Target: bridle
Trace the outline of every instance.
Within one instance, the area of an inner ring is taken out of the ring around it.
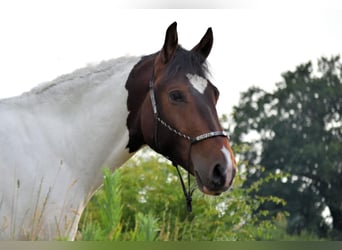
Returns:
[[[178,167],[178,164],[171,159],[172,165],[176,167],[179,176],[183,191],[186,201],[187,207],[187,211],[190,212],[192,211],[192,195],[195,189],[191,190],[190,185],[190,169],[191,151],[192,145],[213,137],[225,137],[229,138],[228,134],[224,131],[213,131],[206,133],[200,135],[195,137],[192,137],[181,132],[175,128],[170,125],[159,116],[157,106],[157,102],[155,93],[154,88],[154,66],[153,68],[151,78],[149,85],[149,90],[152,107],[153,111],[154,119],[154,144],[157,152],[159,148],[158,137],[158,126],[159,122],[162,125],[174,134],[188,141],[189,141],[188,160],[187,165],[185,168],[188,173],[188,189],[187,191],[182,177]],[[165,157],[169,159],[166,155]]]

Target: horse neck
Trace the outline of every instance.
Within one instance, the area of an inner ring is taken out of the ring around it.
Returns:
[[[68,167],[73,176],[82,182],[88,192],[93,192],[102,182],[101,167],[108,167],[112,169],[121,166],[131,155],[126,148],[128,141],[128,133],[126,122],[128,114],[127,105],[127,92],[125,84],[130,71],[139,59],[135,58],[123,58],[110,63],[109,67],[96,68],[76,75],[64,76],[67,80],[53,84],[48,88],[37,93],[35,98],[31,96],[32,101],[31,105],[36,117],[37,124],[42,133],[46,134],[50,146],[54,151]]]

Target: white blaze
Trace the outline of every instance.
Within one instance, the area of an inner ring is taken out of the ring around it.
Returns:
[[[233,165],[231,156],[227,148],[223,146],[221,149],[221,151],[224,155],[227,161],[227,179],[229,183],[233,177]]]
[[[202,94],[204,93],[207,87],[208,83],[208,81],[204,78],[200,76],[196,75],[194,75],[189,73],[186,75],[192,85],[196,90]]]

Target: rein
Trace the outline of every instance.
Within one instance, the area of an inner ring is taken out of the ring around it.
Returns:
[[[192,211],[192,195],[195,189],[191,190],[190,183],[190,172],[189,172],[191,157],[191,149],[193,145],[207,139],[215,137],[229,137],[225,131],[213,131],[199,135],[200,136],[192,137],[187,135],[181,132],[170,125],[161,118],[158,113],[156,97],[154,89],[154,66],[153,68],[151,78],[149,85],[149,90],[150,96],[154,117],[154,143],[157,151],[159,147],[158,138],[158,125],[159,123],[176,135],[188,141],[189,141],[188,160],[186,168],[188,175],[188,190],[187,190],[181,174],[178,167],[178,164],[170,159],[172,161],[172,165],[176,167],[179,177],[184,195],[186,200],[187,209],[188,213]],[[165,157],[169,159],[168,155]]]

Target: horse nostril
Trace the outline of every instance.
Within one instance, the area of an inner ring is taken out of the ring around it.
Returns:
[[[213,170],[213,175],[212,182],[215,188],[219,188],[223,186],[225,184],[226,176],[226,169],[222,166],[220,164],[216,164]]]

